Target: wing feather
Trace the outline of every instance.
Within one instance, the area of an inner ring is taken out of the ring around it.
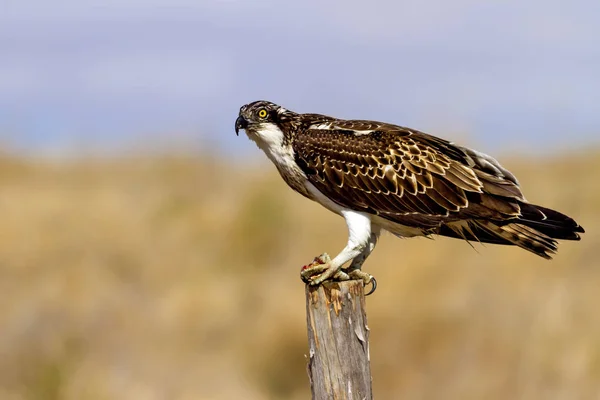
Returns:
[[[335,202],[345,207],[369,212],[400,223],[416,223],[434,226],[442,223],[477,217],[507,219],[520,213],[518,202],[523,197],[514,176],[480,153],[472,153],[478,160],[473,159],[466,150],[441,139],[402,127],[369,121],[352,121],[335,120],[317,124],[298,132],[292,144],[298,164],[318,190]]]

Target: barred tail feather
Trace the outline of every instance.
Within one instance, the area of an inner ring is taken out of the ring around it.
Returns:
[[[521,204],[521,212],[522,216],[519,220],[519,222],[555,239],[568,240],[580,240],[579,233],[585,233],[584,229],[575,221],[571,218],[557,211],[543,207],[529,204]]]
[[[571,218],[559,212],[539,206],[521,203],[521,217],[501,221],[489,220],[466,220],[448,223],[440,227],[438,234],[446,236],[485,243],[516,245],[546,259],[551,259],[558,249],[558,240],[580,240],[580,234],[585,230]]]

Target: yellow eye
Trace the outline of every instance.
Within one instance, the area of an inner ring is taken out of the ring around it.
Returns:
[[[265,118],[267,115],[267,111],[264,109],[262,109],[258,112],[258,116],[261,118]]]

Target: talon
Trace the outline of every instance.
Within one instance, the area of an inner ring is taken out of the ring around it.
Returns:
[[[327,280],[328,280],[334,276],[338,271],[334,269],[332,269],[330,265],[328,265],[326,270],[324,270],[321,274],[314,276],[311,277],[311,281],[310,284],[316,286]]]
[[[370,295],[375,291],[377,287],[377,282],[376,280],[372,275],[371,278],[370,282],[372,286],[370,291],[369,292],[365,294],[365,296],[369,296]]]
[[[371,289],[364,295],[366,296],[370,295],[376,290],[377,286],[377,282],[373,276],[359,269],[355,269],[347,273],[349,277],[356,280],[362,280],[365,288],[370,284],[372,285]]]
[[[330,257],[327,253],[323,253],[323,254],[314,258],[312,262],[308,264],[303,266],[300,271],[301,279],[304,283],[313,285],[317,285],[322,282],[321,277],[329,268]]]
[[[309,277],[305,277],[302,273],[300,277],[301,279],[305,284],[309,284],[310,282],[310,281]]]

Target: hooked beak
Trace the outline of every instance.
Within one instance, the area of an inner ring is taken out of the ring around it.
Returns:
[[[242,129],[246,129],[248,125],[248,123],[244,117],[240,115],[236,120],[235,125],[235,129],[236,135],[240,136],[239,135],[239,130]]]

